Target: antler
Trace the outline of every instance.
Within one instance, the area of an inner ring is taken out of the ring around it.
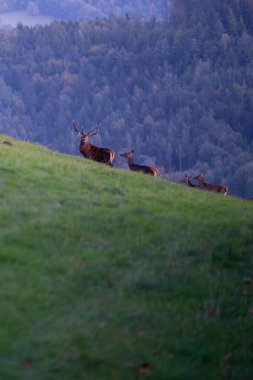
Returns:
[[[80,134],[78,135],[84,134],[84,130],[82,127],[81,132],[78,128],[78,124],[75,119],[73,119],[72,124],[72,126],[75,131],[76,132]],[[95,135],[99,132],[101,126],[101,122],[96,128],[96,132],[92,133],[92,130],[91,130],[86,134],[84,135],[91,137]]]
[[[79,128],[78,130],[77,125],[78,125],[75,119],[73,119],[72,124],[73,129],[78,133],[80,133]]]
[[[83,128],[82,126],[81,131],[79,130],[77,126],[78,126],[78,124],[75,119],[73,119],[72,124],[73,129],[78,133],[79,133],[80,137],[84,132]]]
[[[90,130],[89,135],[90,137],[96,135],[99,131],[101,126],[101,122],[96,128],[96,132],[92,133],[91,132]]]

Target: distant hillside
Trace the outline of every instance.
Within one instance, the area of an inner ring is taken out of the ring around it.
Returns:
[[[28,11],[24,10],[14,10],[16,11],[11,11],[3,13],[0,13],[0,28],[4,28],[15,27],[22,23],[24,25],[33,27],[39,25],[47,25],[53,22],[54,18],[53,17],[39,14],[37,15],[31,15]]]
[[[167,0],[140,0],[136,1],[130,0],[68,0],[61,1],[60,6],[59,5],[59,0],[26,0],[22,1],[18,0],[9,1],[5,0],[0,0],[0,12],[12,11],[14,10],[25,9],[32,15],[46,14],[64,20],[78,20],[83,19],[85,20],[99,18],[106,18],[112,14],[120,16],[128,15],[130,16],[134,15],[143,18],[150,18],[151,16],[155,16],[159,19],[164,19],[168,10]]]
[[[189,379],[250,379],[253,373],[252,340],[252,297],[253,203],[191,189],[181,185],[124,170],[114,169],[87,160],[50,151],[40,146],[17,141],[0,135],[0,261],[1,265],[0,288],[1,309],[0,318],[0,379],[43,379],[54,380],[89,379],[100,380],[145,378],[182,380]],[[7,139],[12,145],[3,144]]]

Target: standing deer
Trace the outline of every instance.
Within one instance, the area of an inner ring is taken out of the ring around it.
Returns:
[[[228,189],[227,187],[223,185],[219,185],[209,184],[204,181],[204,174],[200,174],[194,179],[197,179],[199,182],[199,188],[202,189],[209,191],[211,191],[223,194],[223,195],[227,195],[228,191]]]
[[[183,177],[182,183],[184,183],[188,186],[193,188],[197,188],[200,186],[192,184],[192,182],[190,180],[191,177],[186,174],[185,173],[184,179]]]
[[[81,154],[85,157],[89,159],[94,160],[98,162],[104,163],[108,165],[113,166],[113,161],[115,156],[115,152],[113,150],[96,146],[91,144],[89,140],[91,137],[97,134],[100,128],[100,126],[96,127],[96,132],[92,133],[91,131],[86,134],[84,133],[83,128],[80,132],[77,125],[77,123],[74,119],[72,125],[74,130],[78,133],[81,138],[80,146],[79,149]]]
[[[147,166],[134,164],[133,162],[134,150],[131,150],[131,151],[124,153],[120,154],[121,157],[126,158],[128,159],[128,163],[130,170],[134,171],[141,172],[155,176],[159,175],[158,174],[158,170],[155,168]]]

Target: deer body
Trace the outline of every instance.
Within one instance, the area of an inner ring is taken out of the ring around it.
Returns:
[[[3,141],[3,144],[10,146],[14,145],[10,142],[8,141],[7,141]]]
[[[82,155],[87,158],[93,160],[113,166],[113,162],[115,155],[115,154],[112,150],[105,148],[98,147],[94,145],[93,145],[88,141],[81,140],[79,150]]]
[[[113,166],[113,161],[115,157],[115,153],[113,150],[106,148],[98,147],[90,143],[89,139],[93,136],[98,133],[99,129],[98,126],[95,133],[91,133],[91,131],[86,134],[82,131],[78,131],[77,124],[74,120],[73,123],[73,127],[75,131],[79,133],[81,140],[79,148],[80,153],[86,158],[89,159],[99,162],[104,163],[108,165]]]
[[[223,195],[227,195],[228,191],[228,189],[226,186],[222,185],[218,185],[206,183],[204,180],[204,176],[205,175],[201,174],[194,178],[197,179],[199,182],[199,188],[202,189],[209,191],[211,191],[223,194]]]
[[[158,174],[158,170],[155,168],[143,165],[134,164],[133,162],[134,150],[131,150],[131,151],[124,153],[120,154],[121,157],[126,158],[128,159],[128,163],[129,167],[130,170],[138,172],[142,172],[146,174],[149,174],[153,176],[157,176]]]

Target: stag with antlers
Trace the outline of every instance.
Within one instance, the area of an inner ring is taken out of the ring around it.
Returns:
[[[128,163],[130,170],[139,172],[143,172],[143,173],[152,175],[153,176],[157,176],[158,174],[158,170],[155,168],[147,166],[134,164],[133,161],[134,154],[134,150],[131,150],[131,151],[124,153],[120,154],[121,157],[126,158],[128,159]]]
[[[96,127],[96,132],[92,133],[92,131],[89,132],[85,134],[82,128],[81,132],[78,128],[77,121],[73,120],[72,124],[74,131],[78,133],[81,138],[80,146],[79,149],[81,154],[85,157],[89,159],[94,160],[98,162],[104,163],[110,166],[113,166],[113,161],[115,157],[115,153],[113,150],[106,148],[98,147],[94,145],[92,145],[89,141],[91,137],[97,134],[100,128],[100,125]]]
[[[218,185],[206,183],[204,179],[204,174],[199,174],[195,179],[199,181],[199,188],[204,190],[211,191],[223,194],[223,195],[227,195],[228,191],[228,189],[226,186],[222,185]]]

